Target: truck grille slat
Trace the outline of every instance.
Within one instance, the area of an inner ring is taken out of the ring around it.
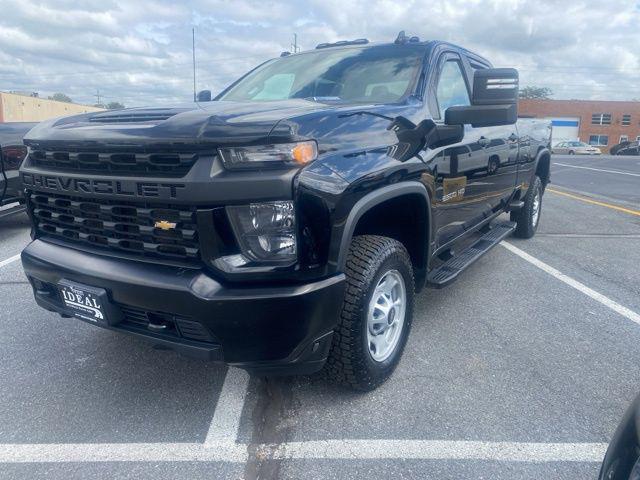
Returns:
[[[153,205],[142,203],[95,200],[48,193],[32,193],[29,197],[29,207],[34,219],[37,233],[60,238],[80,244],[117,251],[138,254],[143,257],[192,261],[196,261],[200,258],[198,233],[195,209],[168,205]],[[175,228],[164,230],[154,227],[157,221],[175,222]]]
[[[29,157],[35,165],[53,170],[72,171],[80,171],[85,173],[117,174],[123,176],[142,175],[151,175],[175,177],[184,176],[197,161],[198,155],[194,153],[150,153],[128,152],[77,152],[36,149],[29,151]]]

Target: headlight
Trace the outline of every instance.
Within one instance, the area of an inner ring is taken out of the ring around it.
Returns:
[[[317,145],[315,141],[306,141],[304,142],[244,147],[220,148],[219,153],[227,169],[240,169],[264,167],[302,166],[309,163],[317,158]]]
[[[240,206],[230,206],[226,208],[234,233],[242,252],[242,258],[227,258],[226,262],[231,266],[237,267],[250,262],[279,265],[294,263],[297,257],[295,215],[293,201],[282,201],[280,202],[259,203]]]

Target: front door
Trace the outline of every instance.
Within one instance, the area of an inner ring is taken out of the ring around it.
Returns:
[[[454,240],[465,232],[467,228],[483,215],[485,207],[479,197],[482,189],[475,174],[487,167],[487,160],[483,143],[479,132],[469,126],[465,126],[465,134],[462,142],[445,149],[433,159],[436,184],[436,189],[434,201],[436,234],[436,249]],[[435,88],[435,99],[437,106],[437,112],[433,112],[435,117],[439,117],[439,122],[444,120],[444,113],[449,107],[461,105],[470,105],[470,88],[464,73],[463,63],[459,55],[454,53],[445,53],[438,63],[438,70]]]
[[[464,138],[461,143],[447,148],[434,158],[436,178],[435,211],[437,249],[444,246],[477,225],[503,206],[513,191],[517,181],[518,161],[518,137],[515,125],[507,126],[476,128],[466,125]],[[470,104],[470,82],[466,79],[462,62],[458,54],[445,53],[438,65],[438,79],[435,91],[439,117],[443,121],[445,110],[452,106]]]

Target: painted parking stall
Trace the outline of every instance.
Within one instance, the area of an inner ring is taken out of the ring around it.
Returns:
[[[636,364],[640,349],[639,306],[633,292],[638,284],[635,253],[640,250],[640,227],[632,214],[550,192],[545,196],[540,234],[530,241],[507,240],[461,276],[457,283],[441,291],[428,291],[418,296],[413,331],[402,362],[389,382],[371,394],[357,394],[329,385],[320,377],[253,378],[241,370],[189,359],[151,347],[144,342],[37,309],[20,268],[19,250],[29,240],[26,226],[3,239],[10,250],[0,260],[0,299],[4,308],[0,325],[0,353],[5,360],[0,368],[0,469],[6,479],[40,475],[45,464],[52,478],[68,478],[74,471],[89,474],[96,468],[122,476],[135,471],[137,476],[268,478],[379,477],[404,474],[410,478],[436,477],[443,469],[460,475],[479,474],[493,478],[594,478],[615,425],[640,382]],[[617,266],[615,274],[575,261],[583,255],[597,265],[609,262]],[[482,299],[485,308],[470,318],[469,307]],[[505,312],[503,298],[508,295],[513,304]],[[625,288],[617,284],[617,278],[625,278]],[[566,183],[552,187],[569,191]],[[606,204],[600,197],[587,197]]]

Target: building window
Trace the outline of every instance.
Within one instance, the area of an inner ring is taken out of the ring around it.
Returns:
[[[604,113],[597,113],[592,115],[592,125],[611,125],[612,118],[612,114]]]
[[[631,115],[629,114],[624,114],[622,117],[622,126],[630,126],[631,124]]]
[[[636,139],[636,141],[640,142],[640,136],[637,136]]]
[[[595,146],[607,146],[608,144],[608,136],[606,135],[590,135],[589,140],[589,144]]]
[[[622,135],[621,134],[619,143],[628,142],[628,140],[629,140],[627,135]]]

